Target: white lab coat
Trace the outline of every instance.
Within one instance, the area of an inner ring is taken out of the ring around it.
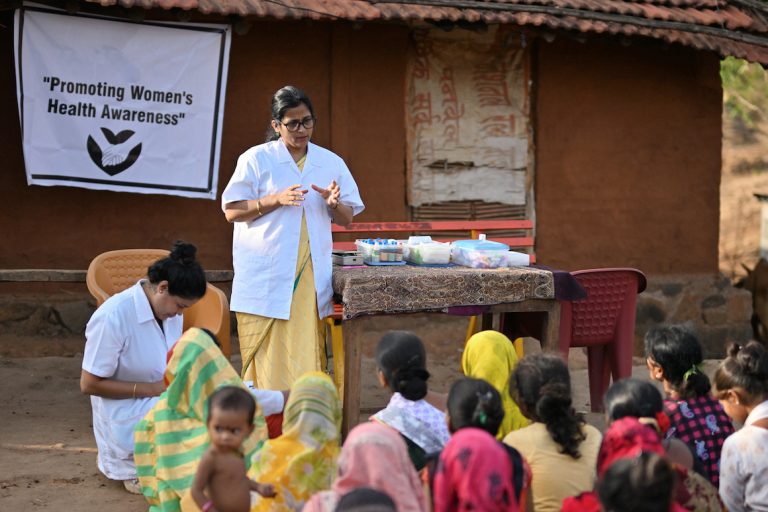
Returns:
[[[183,316],[178,315],[164,321],[162,331],[156,320],[147,297],[141,286],[140,282],[111,297],[98,308],[89,321],[86,328],[86,342],[82,366],[84,370],[99,377],[132,382],[156,382],[162,380],[166,367],[166,353],[181,336],[183,328]],[[98,466],[101,472],[110,479],[124,480],[136,477],[133,455],[134,443],[133,428],[156,403],[158,397],[130,399],[112,399],[91,395],[94,433],[98,449]]]
[[[267,214],[250,222],[236,222],[234,227],[233,251],[234,278],[232,287],[231,310],[285,320],[289,319],[297,264],[302,212],[306,214],[319,317],[323,318],[333,313],[331,276],[332,268],[331,211],[320,194],[312,189],[312,183],[325,189],[334,179],[341,189],[340,202],[352,208],[354,216],[364,210],[357,186],[343,160],[331,152],[310,142],[302,173],[298,168],[281,139],[252,147],[240,156],[234,173],[222,196],[222,210],[229,203],[244,200],[253,200],[276,193],[296,184],[308,190],[302,206],[282,206]]]

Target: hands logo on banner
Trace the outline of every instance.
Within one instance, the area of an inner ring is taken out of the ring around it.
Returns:
[[[110,176],[114,176],[124,171],[133,165],[138,159],[142,149],[142,144],[140,143],[132,147],[129,139],[133,136],[135,132],[131,130],[124,130],[115,135],[109,128],[101,127],[101,131],[106,140],[103,144],[103,146],[99,145],[93,137],[89,135],[87,141],[87,150],[92,160],[99,168]]]

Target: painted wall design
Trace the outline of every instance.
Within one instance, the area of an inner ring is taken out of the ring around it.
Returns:
[[[528,151],[529,125],[526,76],[526,52],[519,33],[501,29],[493,29],[481,34],[462,30],[449,32],[435,29],[414,31],[408,55],[406,113],[408,151],[409,203],[413,206],[451,201],[480,200],[515,205],[524,205],[526,201],[526,177],[529,162]]]

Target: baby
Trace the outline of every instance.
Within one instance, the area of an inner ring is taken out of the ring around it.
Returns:
[[[244,459],[240,449],[243,442],[254,429],[253,422],[256,404],[251,394],[242,388],[229,386],[218,389],[208,399],[207,427],[211,443],[201,459],[190,491],[193,499],[203,512],[248,512],[250,508],[250,491],[253,490],[265,497],[275,497],[274,487],[270,484],[263,484],[250,480],[246,475],[246,468]],[[207,498],[205,492],[206,488],[208,493]]]

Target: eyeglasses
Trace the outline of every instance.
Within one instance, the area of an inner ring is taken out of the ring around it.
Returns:
[[[293,132],[298,130],[299,126],[303,126],[306,130],[313,128],[316,119],[312,116],[308,116],[300,120],[292,120],[286,123],[278,120],[278,123],[286,127],[288,131]]]

